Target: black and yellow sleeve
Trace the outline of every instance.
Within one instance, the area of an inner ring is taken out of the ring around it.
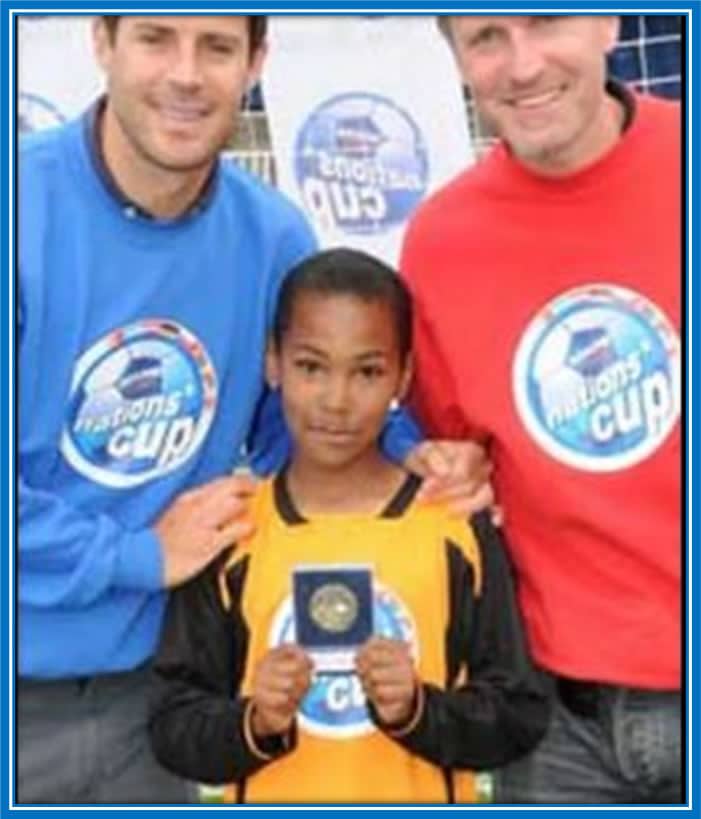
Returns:
[[[239,606],[248,566],[247,556],[237,562],[225,557],[170,594],[160,644],[154,661],[149,726],[150,739],[157,759],[165,767],[183,777],[209,784],[222,784],[242,781],[270,762],[291,749],[291,743],[272,738],[257,742],[250,729],[250,700],[238,695],[248,649],[248,631]]]
[[[386,732],[408,750],[444,768],[492,769],[529,752],[543,736],[549,719],[550,701],[545,682],[531,662],[515,595],[511,568],[499,533],[491,523],[488,513],[481,513],[472,520],[477,545],[446,539],[450,607],[450,619],[446,636],[447,678],[445,688],[424,684],[417,700],[417,709],[405,731],[396,726]]]

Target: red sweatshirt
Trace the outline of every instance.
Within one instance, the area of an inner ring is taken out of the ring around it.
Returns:
[[[475,437],[491,446],[497,494],[506,511],[506,534],[518,572],[519,595],[535,657],[547,669],[569,677],[665,690],[680,685],[681,438],[679,421],[681,257],[680,110],[677,104],[636,96],[632,122],[615,148],[593,165],[564,179],[541,178],[516,163],[502,145],[426,202],[412,221],[404,246],[402,267],[416,299],[416,409],[429,430],[440,437]]]

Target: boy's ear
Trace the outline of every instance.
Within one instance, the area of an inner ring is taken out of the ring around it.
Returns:
[[[414,368],[412,355],[410,353],[407,357],[400,379],[397,391],[397,397],[401,402],[405,400],[409,393]]]
[[[273,340],[269,339],[267,344],[265,358],[265,375],[268,386],[272,389],[277,389],[279,385],[279,357]]]

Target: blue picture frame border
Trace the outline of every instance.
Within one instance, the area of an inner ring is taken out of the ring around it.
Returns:
[[[0,131],[0,246],[3,262],[0,296],[3,329],[0,335],[3,446],[0,470],[2,493],[0,517],[7,540],[0,557],[3,615],[0,633],[0,724],[2,728],[0,746],[0,814],[44,815],[63,810],[80,810],[82,814],[128,811],[129,816],[176,809],[172,806],[136,807],[76,807],[26,808],[13,805],[11,783],[14,767],[14,664],[12,652],[16,642],[16,620],[14,616],[17,517],[16,474],[17,373],[15,366],[16,267],[15,176],[16,144],[14,130],[16,87],[15,18],[17,14],[85,14],[115,12],[194,13],[221,12],[297,14],[302,13],[505,13],[677,13],[686,16],[684,67],[685,160],[686,166],[684,257],[687,263],[682,274],[683,302],[683,470],[685,491],[683,508],[684,558],[683,610],[684,614],[684,654],[686,659],[687,757],[687,804],[677,807],[642,808],[659,814],[698,813],[693,795],[699,782],[698,710],[694,708],[694,684],[698,679],[698,654],[691,645],[699,608],[692,592],[699,590],[699,558],[694,554],[698,539],[693,525],[695,508],[699,508],[699,487],[693,480],[699,460],[699,440],[694,436],[696,415],[694,404],[698,388],[699,348],[692,317],[700,315],[701,286],[698,245],[693,234],[693,224],[698,224],[701,154],[701,130],[699,120],[701,79],[698,41],[701,23],[701,2],[554,2],[443,2],[432,6],[413,2],[356,3],[311,2],[301,3],[275,2],[166,2],[41,2],[0,0],[0,113],[3,121]],[[234,809],[278,814],[281,810],[328,815],[341,811],[360,815],[411,810],[433,813],[455,810],[517,814],[527,810],[544,810],[551,814],[570,812],[572,807],[507,808],[481,804],[477,806],[429,807],[388,806],[384,808],[294,806],[263,808],[241,806]],[[601,816],[618,814],[622,810],[640,810],[641,806],[616,808],[581,807],[576,810]],[[184,806],[182,810],[229,810],[233,806]]]

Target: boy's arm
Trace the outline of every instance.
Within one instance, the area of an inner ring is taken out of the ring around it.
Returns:
[[[149,725],[150,738],[156,757],[165,767],[186,778],[212,784],[238,782],[252,775],[261,767],[292,749],[296,743],[294,733],[257,740],[252,732],[250,699],[238,695],[248,648],[248,630],[238,608],[247,570],[247,559],[243,558],[230,571],[227,589],[222,593],[220,584],[220,569],[230,552],[195,578],[172,593],[167,610],[161,641],[154,663]],[[232,601],[231,612],[224,606],[222,594]]]
[[[481,590],[478,597],[473,594],[474,570],[461,548],[454,543],[448,543],[451,592],[451,621],[447,638],[448,665],[451,679],[459,675],[461,666],[468,668],[468,679],[452,690],[444,690],[429,684],[419,684],[414,711],[403,726],[379,726],[408,750],[442,767],[487,769],[499,766],[528,752],[542,737],[546,730],[550,711],[550,700],[541,677],[531,663],[514,593],[510,567],[499,534],[490,522],[488,513],[481,513],[473,519],[482,557]]]

